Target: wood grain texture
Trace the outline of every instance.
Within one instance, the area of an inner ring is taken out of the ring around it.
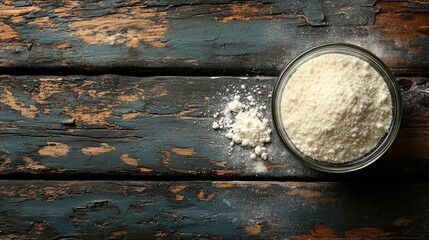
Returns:
[[[272,143],[268,145],[269,161],[263,162],[249,160],[251,150],[238,147],[229,155],[228,149],[229,143],[222,132],[211,129],[214,113],[224,108],[233,97],[233,89],[245,84],[258,102],[267,107],[262,113],[269,118],[271,113],[269,95],[276,79],[272,77],[128,77],[114,75],[92,76],[7,76],[0,76],[1,85],[0,92],[0,166],[1,174],[31,173],[38,174],[103,174],[128,176],[172,176],[227,177],[249,176],[270,177],[334,178],[339,177],[316,172],[302,166],[286,151],[273,131]],[[403,92],[405,109],[403,126],[395,143],[384,157],[372,166],[355,174],[348,174],[340,177],[382,176],[412,178],[427,178],[429,153],[429,131],[428,78],[418,77],[398,78]],[[257,89],[261,94],[253,93]]]
[[[113,69],[126,71],[133,70],[158,69],[159,73],[166,69],[213,69],[212,73],[237,72],[276,74],[293,58],[306,49],[323,43],[334,42],[345,42],[357,44],[371,50],[396,71],[425,73],[429,68],[429,20],[429,9],[426,1],[409,0],[405,1],[346,1],[342,0],[326,1],[264,0],[236,1],[229,0],[159,1],[129,1],[121,2],[108,0],[98,1],[81,1],[65,0],[59,1],[21,1],[2,1],[0,8],[0,66],[4,68],[23,67],[28,69],[41,68],[68,68],[82,70],[111,72]]]
[[[344,238],[353,239],[427,239],[429,235],[429,186],[425,184],[387,183],[338,183],[326,182],[316,183],[294,182],[161,182],[61,181],[0,181],[0,230],[0,237],[10,239],[55,239],[59,238],[76,239],[165,239],[187,238],[192,239],[275,239],[279,237],[289,239],[327,238],[332,239]]]

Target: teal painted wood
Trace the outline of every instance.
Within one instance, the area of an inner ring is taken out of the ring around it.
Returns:
[[[383,158],[363,171],[345,175],[329,175],[316,172],[304,167],[288,154],[274,132],[272,136],[272,143],[268,145],[269,160],[263,163],[267,171],[258,173],[257,161],[250,160],[251,150],[238,147],[229,155],[228,150],[229,143],[222,132],[211,129],[214,113],[223,108],[233,97],[232,88],[246,84],[248,91],[259,87],[261,94],[254,94],[257,101],[266,106],[265,116],[271,117],[269,94],[275,81],[274,77],[128,77],[113,75],[97,76],[0,76],[0,170],[0,174],[33,173],[41,176],[54,174],[57,178],[68,174],[115,176],[127,177],[138,176],[181,176],[205,178],[210,177],[264,177],[315,178],[330,179],[379,176],[411,178],[427,178],[429,154],[427,148],[429,141],[429,107],[427,103],[428,79],[420,77],[398,78],[403,91],[405,107],[403,126],[397,141]]]
[[[329,238],[366,239],[427,239],[429,235],[429,221],[428,210],[429,186],[425,184],[399,183],[391,182],[346,183],[266,182],[162,182],[62,181],[0,181],[0,237],[10,239],[54,239],[59,238],[82,239],[169,239],[173,238],[224,239],[275,239],[279,238],[294,239]]]
[[[399,71],[425,73],[429,67],[427,58],[429,54],[428,21],[429,12],[426,3],[413,1],[325,1],[266,0],[238,1],[143,1],[121,2],[108,0],[100,1],[77,1],[73,2],[32,0],[34,1],[11,1],[0,6],[0,66],[7,68],[12,67],[60,69],[59,68],[108,72],[117,71],[128,73],[132,70],[137,72],[152,69],[162,72],[167,68],[181,71],[195,69],[200,69],[199,74],[211,69],[211,74],[220,74],[237,72],[273,74],[277,75],[286,64],[303,50],[323,43],[334,42],[344,42],[353,43],[369,49],[380,57],[391,67]]]

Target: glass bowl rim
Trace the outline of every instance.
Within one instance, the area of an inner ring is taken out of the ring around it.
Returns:
[[[320,171],[334,173],[342,173],[354,171],[361,169],[371,164],[380,158],[391,146],[397,135],[401,124],[403,107],[402,95],[400,91],[399,85],[390,69],[379,58],[369,51],[361,47],[347,43],[329,43],[316,46],[306,50],[301,53],[291,61],[287,65],[280,74],[273,89],[271,103],[272,116],[275,130],[286,150],[296,159],[307,166]],[[374,149],[362,157],[345,163],[329,163],[316,160],[306,156],[288,144],[292,144],[284,129],[286,136],[282,134],[280,128],[284,128],[282,124],[280,125],[277,116],[281,114],[276,112],[277,106],[282,103],[277,102],[277,98],[282,95],[279,88],[283,81],[288,81],[289,79],[286,80],[287,74],[294,75],[289,71],[296,70],[298,64],[305,60],[309,61],[305,58],[321,52],[318,56],[331,53],[337,53],[341,51],[351,50],[354,54],[340,53],[356,57],[360,56],[366,59],[359,58],[371,65],[383,78],[388,87],[392,100],[392,122],[387,133],[380,141]],[[325,50],[328,52],[323,52]]]

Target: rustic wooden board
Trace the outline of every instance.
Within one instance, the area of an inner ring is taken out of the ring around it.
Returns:
[[[155,69],[158,74],[166,74],[165,69],[184,71],[191,74],[215,74],[222,75],[226,73],[278,73],[291,59],[305,49],[327,42],[345,42],[357,44],[374,52],[392,68],[397,71],[426,72],[429,68],[429,20],[429,10],[427,1],[375,1],[371,0],[355,1],[336,0],[331,1],[261,0],[239,1],[226,0],[160,1],[116,1],[104,0],[79,1],[67,0],[60,1],[21,0],[17,1],[2,1],[0,8],[0,66],[5,68],[46,69],[67,69],[84,71],[130,73]]]
[[[268,145],[270,160],[262,163],[266,171],[259,171],[261,162],[249,160],[251,150],[237,147],[229,156],[227,147],[228,142],[221,132],[212,129],[213,115],[218,109],[223,109],[233,97],[232,89],[243,84],[251,91],[259,88],[261,94],[253,94],[259,103],[267,107],[264,113],[268,118],[271,114],[269,94],[276,80],[272,77],[127,77],[114,75],[92,76],[12,76],[2,75],[0,79],[0,127],[1,174],[4,178],[9,174],[54,174],[58,178],[73,174],[89,174],[93,177],[121,176],[127,178],[135,176],[166,176],[207,178],[218,177],[248,177],[327,178],[331,179],[367,176],[382,176],[412,178],[427,178],[429,154],[429,103],[428,98],[429,78],[417,77],[398,78],[403,91],[405,109],[403,126],[395,143],[385,157],[367,169],[354,174],[336,175],[321,174],[304,167],[290,156],[281,144],[275,133],[272,134],[272,143]]]
[[[48,181],[0,181],[0,237],[10,239],[36,238],[99,239],[111,238],[116,239],[153,239],[189,238],[202,239],[237,239],[241,238],[274,239],[346,238],[351,239],[429,239],[429,184],[419,184],[387,182],[383,183],[341,183],[323,182],[317,183],[295,182],[140,182]]]

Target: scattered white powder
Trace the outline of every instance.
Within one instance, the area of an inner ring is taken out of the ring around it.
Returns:
[[[366,62],[356,57],[343,54],[325,54],[303,63],[290,78],[283,92],[281,102],[281,115],[284,127],[293,144],[304,154],[316,160],[335,163],[349,162],[368,153],[377,145],[388,130],[392,121],[392,101],[388,88],[381,75]]]
[[[265,106],[257,106],[256,99],[250,94],[243,98],[246,102],[242,102],[242,98],[237,90],[233,100],[227,103],[225,109],[220,113],[216,113],[212,116],[216,118],[222,115],[218,120],[213,122],[212,128],[216,130],[224,128],[226,137],[231,140],[229,148],[231,152],[234,145],[240,145],[247,148],[254,148],[254,153],[250,153],[250,159],[255,159],[259,156],[262,160],[268,160],[267,148],[263,145],[271,141],[270,134],[271,134],[271,130],[269,126],[269,121],[267,118],[263,118],[262,114],[258,109],[265,109]],[[246,89],[246,85],[242,85],[240,89]]]

